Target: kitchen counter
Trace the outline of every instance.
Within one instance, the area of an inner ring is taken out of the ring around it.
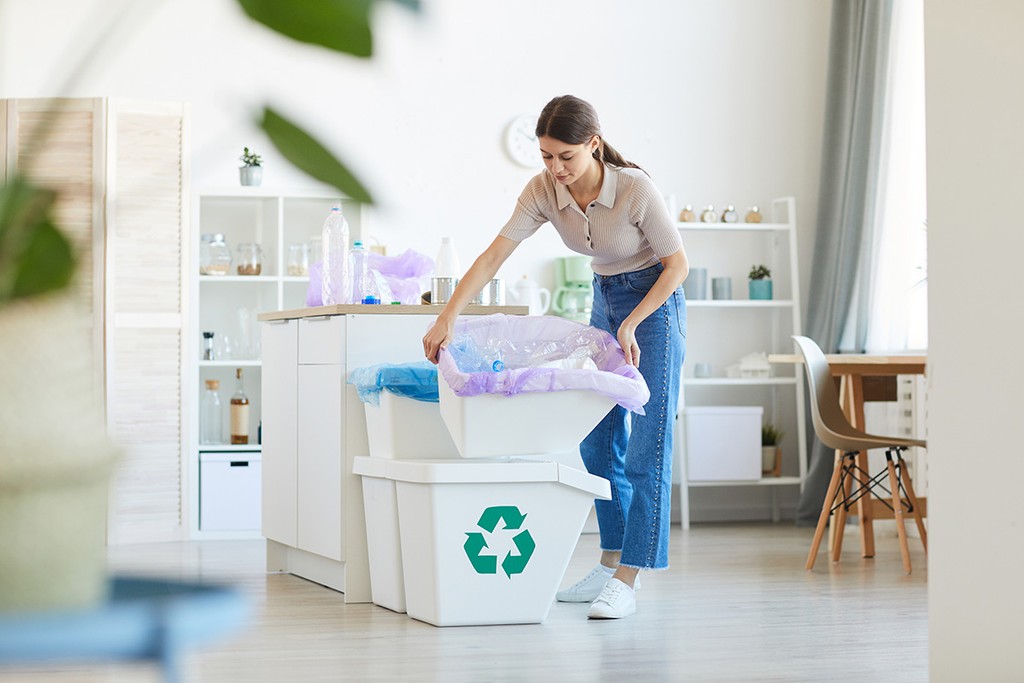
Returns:
[[[412,305],[408,304],[384,305],[343,304],[286,310],[262,313],[258,315],[258,321],[268,321],[298,319],[350,314],[393,315],[438,315],[444,308],[443,304],[429,305]],[[510,315],[528,315],[528,307],[512,305],[484,305],[470,304],[461,315],[487,315],[499,313]]]

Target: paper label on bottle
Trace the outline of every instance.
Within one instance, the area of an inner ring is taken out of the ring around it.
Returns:
[[[232,436],[248,436],[249,430],[249,405],[245,404],[231,404],[230,413],[230,428]]]

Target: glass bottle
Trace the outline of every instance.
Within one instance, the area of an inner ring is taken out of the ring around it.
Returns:
[[[747,213],[745,219],[745,223],[762,223],[762,215],[759,210],[758,206],[753,206]]]
[[[722,214],[721,221],[725,223],[733,223],[737,222],[738,218],[737,213],[732,205],[728,205]]]
[[[218,233],[202,234],[200,248],[200,275],[228,276],[232,260],[231,253],[225,241],[223,234]]]
[[[237,271],[238,275],[249,276],[257,276],[261,274],[262,268],[262,251],[260,245],[256,243],[243,243],[238,245],[238,258]]]
[[[713,205],[708,205],[701,214],[700,218],[701,222],[710,223],[717,222],[718,216],[714,209]]]
[[[291,244],[289,247],[289,252],[287,268],[287,274],[290,276],[308,276],[308,270],[310,263],[310,249],[308,244]]]
[[[679,222],[694,222],[696,218],[692,205],[687,204],[684,208],[680,213],[679,218]]]
[[[222,408],[218,393],[219,387],[219,380],[205,380],[206,388],[201,398],[200,405],[200,443],[207,444],[216,444],[223,443]]]
[[[237,389],[230,401],[230,444],[248,444],[249,436],[249,400],[244,393],[242,368],[236,368]]]
[[[214,359],[215,355],[214,350],[214,339],[215,333],[211,331],[205,331],[202,333],[203,339],[203,345],[202,360],[210,361]]]

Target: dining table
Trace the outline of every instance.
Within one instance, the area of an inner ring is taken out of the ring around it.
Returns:
[[[845,415],[853,427],[866,432],[864,405],[866,401],[887,400],[896,400],[896,377],[903,375],[926,375],[927,365],[927,356],[918,354],[864,354],[841,353],[826,355],[832,375],[837,379],[841,405]],[[877,517],[892,516],[892,510],[885,502],[868,496],[862,496],[855,503],[861,530],[862,557],[875,557],[873,520]],[[803,364],[803,358],[798,354],[769,354],[768,361],[775,364]],[[857,457],[857,464],[863,471],[867,471],[867,451],[861,451]],[[926,517],[927,505],[927,496],[917,496],[922,515]],[[835,551],[835,533],[830,524],[830,548]],[[835,457],[841,457],[843,452],[837,451]]]

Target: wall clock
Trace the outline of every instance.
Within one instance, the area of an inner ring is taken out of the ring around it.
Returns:
[[[511,160],[521,166],[528,168],[539,168],[542,164],[537,138],[535,132],[537,117],[529,114],[523,114],[514,118],[505,130],[504,139],[505,150]]]

